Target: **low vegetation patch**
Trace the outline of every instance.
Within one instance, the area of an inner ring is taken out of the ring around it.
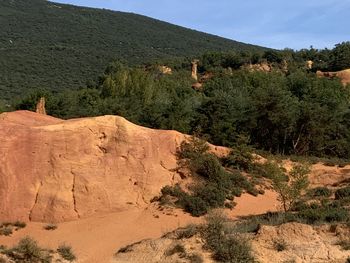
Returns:
[[[1,227],[0,230],[0,235],[6,236],[10,236],[13,232],[13,228],[10,226],[3,226],[5,227]]]
[[[316,188],[310,189],[309,192],[308,192],[311,197],[322,197],[320,198],[324,197],[328,198],[329,197],[332,195],[332,190],[328,189],[330,188],[324,187],[318,187]]]
[[[276,239],[278,240],[274,240],[273,245],[274,245],[274,249],[279,252],[281,252],[287,249],[287,242],[286,244],[285,240],[281,239]]]
[[[179,254],[180,257],[185,257],[186,253],[185,247],[181,244],[175,244],[175,245],[169,248],[165,253],[166,256],[171,256],[175,254]]]
[[[4,255],[9,259],[15,262],[26,263],[51,263],[52,261],[54,251],[52,250],[41,248],[35,240],[30,237],[25,237],[18,242],[18,244],[11,248],[7,248],[3,246],[0,247],[0,254]],[[72,251],[71,247],[67,246],[61,246],[57,249],[57,253],[64,259],[70,261],[74,261],[76,258]]]
[[[198,225],[190,224],[184,228],[178,229],[176,232],[177,239],[186,239],[190,238],[199,233],[201,229],[200,228]]]
[[[336,243],[337,245],[342,246],[340,247],[344,250],[350,250],[350,239],[343,239]]]
[[[52,223],[45,225],[44,228],[46,230],[56,230],[57,229],[57,225]]]
[[[176,199],[174,203],[194,216],[200,216],[206,214],[209,209],[220,207],[228,206],[228,201],[233,201],[235,196],[240,196],[244,190],[257,196],[258,192],[252,183],[238,171],[228,171],[216,156],[208,152],[208,145],[201,140],[194,137],[188,142],[183,142],[178,153],[179,159],[179,166],[189,168],[196,181],[187,191],[183,190],[179,185],[165,187],[161,190],[162,196],[158,199],[162,205],[172,200],[168,197],[173,197]],[[234,207],[233,203],[230,207]]]
[[[16,262],[20,262],[43,263],[47,263],[51,262],[52,258],[52,256],[49,250],[43,249],[39,247],[36,241],[29,237],[25,237],[19,241],[18,245],[15,246],[9,249],[2,250],[2,254],[4,254],[10,259],[15,261]]]
[[[73,252],[71,246],[65,245],[60,245],[57,249],[58,254],[64,259],[70,261],[74,261],[76,258],[75,254]]]
[[[335,191],[335,199],[340,200],[338,199],[342,199],[349,198],[350,196],[350,187],[343,187],[345,188],[341,188]]]
[[[225,223],[228,222],[226,218],[220,214],[215,213],[207,216],[207,224],[203,231],[203,235],[205,242],[207,248],[212,251],[214,259],[220,262],[237,263],[252,263],[256,262],[252,254],[251,247],[249,241],[243,236],[236,232],[232,231],[232,228],[225,227]]]
[[[0,224],[0,235],[8,236],[12,234],[14,230],[15,231],[16,231],[22,228],[24,228],[26,227],[26,223],[21,221],[18,221],[14,222],[4,222]]]

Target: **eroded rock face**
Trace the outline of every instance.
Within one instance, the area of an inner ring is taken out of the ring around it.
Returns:
[[[134,125],[121,117],[111,116],[67,120],[63,120],[26,111],[20,111],[11,113],[0,114],[0,221],[7,220],[28,220],[48,222],[67,221],[89,216],[98,213],[114,212],[126,209],[131,206],[145,206],[151,198],[159,194],[160,189],[166,185],[171,185],[180,180],[180,176],[173,169],[177,167],[175,151],[186,136],[174,131],[154,130]]]
[[[327,72],[317,71],[316,73],[318,77],[324,77],[333,78],[338,77],[341,81],[344,86],[350,84],[350,69],[345,69],[345,70],[334,72]]]
[[[266,263],[273,262],[280,263],[284,262],[313,263],[345,262],[350,255],[350,252],[342,250],[340,246],[336,245],[338,238],[332,233],[315,228],[311,226],[298,223],[289,223],[279,226],[262,226],[256,236],[252,241],[253,251],[259,262]],[[281,251],[277,251],[276,246],[279,243],[283,243],[285,248]]]
[[[195,79],[193,80],[198,81],[198,77],[197,73],[198,73],[197,71],[199,60],[193,60],[191,63],[192,67],[191,71],[191,75],[192,79]]]
[[[45,100],[45,98],[43,97],[41,97],[36,106],[36,113],[37,113],[41,114],[46,115]]]

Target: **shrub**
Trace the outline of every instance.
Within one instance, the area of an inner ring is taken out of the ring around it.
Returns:
[[[240,137],[239,139],[238,137],[238,142],[231,150],[228,156],[224,158],[223,159],[223,163],[225,166],[246,171],[251,171],[255,166],[254,162],[253,149],[253,148],[247,145],[248,141],[246,138]]]
[[[12,227],[8,226],[6,226],[1,228],[0,229],[0,235],[6,236],[10,236],[13,232],[13,231]]]
[[[349,217],[348,211],[345,209],[341,207],[336,207],[330,206],[324,207],[320,206],[316,208],[310,208],[303,210],[299,211],[298,216],[302,219],[306,220],[306,223],[313,224],[317,222],[326,222],[330,223],[335,222],[341,222],[346,221]]]
[[[76,257],[73,252],[71,246],[64,245],[60,245],[57,249],[57,251],[62,258],[69,261],[73,261],[77,258]]]
[[[187,239],[192,237],[198,233],[199,231],[199,227],[197,225],[191,224],[184,228],[180,229],[177,231],[176,232],[177,239]]]
[[[214,247],[212,247],[214,260],[215,259],[222,262],[239,263],[254,263],[255,261],[252,255],[251,248],[247,240],[241,237],[235,237],[231,236],[223,239]]]
[[[337,189],[335,193],[335,198],[336,200],[341,199],[343,199],[347,197],[350,197],[350,187],[344,187],[346,188]]]
[[[167,250],[165,253],[166,256],[171,256],[175,254],[180,254],[180,256],[184,256],[186,253],[186,251],[183,245],[181,244],[177,244]]]
[[[273,241],[274,249],[279,252],[283,251],[287,249],[287,243],[282,239],[278,239]]]
[[[44,226],[45,231],[46,230],[56,230],[57,229],[57,225],[52,223],[50,223]]]
[[[19,241],[18,245],[10,249],[5,251],[5,254],[10,258],[16,262],[21,262],[42,263],[47,263],[51,262],[51,257],[50,253],[46,250],[39,247],[36,241],[29,237],[25,237]]]
[[[342,249],[345,250],[350,250],[350,240],[348,239],[345,239],[341,240],[335,244],[341,246]]]
[[[182,206],[186,212],[188,212],[192,215],[197,217],[200,216],[205,215],[208,211],[209,207],[208,204],[199,197],[195,196],[188,195],[182,199],[181,202]]]
[[[214,259],[220,261],[224,262],[241,263],[251,263],[255,262],[251,252],[251,247],[246,239],[237,235],[231,236],[225,235],[225,224],[228,220],[220,214],[212,214],[207,217],[207,226],[204,231],[203,234],[207,248],[209,248],[213,253]]]
[[[217,207],[221,207],[223,206],[226,199],[226,193],[216,185],[211,183],[206,185],[194,187],[196,188],[193,191],[193,195],[203,200],[206,204],[206,206],[213,208]]]
[[[207,153],[208,147],[203,142],[193,137],[190,142],[186,142],[182,143],[178,155],[182,159],[178,162],[182,165],[186,164],[190,168],[192,173],[198,176],[200,180],[198,180],[189,193],[182,190],[179,185],[171,186],[165,186],[161,191],[162,195],[157,200],[162,204],[168,204],[171,200],[166,196],[172,196],[178,198],[174,203],[194,216],[200,216],[206,214],[210,208],[224,207],[227,199],[233,201],[234,196],[240,196],[243,188],[252,194],[257,196],[258,192],[254,187],[247,179],[238,172],[229,172],[224,169],[216,156],[212,154]]]
[[[209,149],[209,147],[205,140],[203,140],[195,136],[191,136],[189,140],[190,141],[185,141],[181,143],[180,148],[180,149],[177,153],[179,158],[182,159],[194,159],[198,158],[198,156],[203,154],[207,152]]]
[[[217,181],[217,179],[221,177],[221,173],[223,172],[223,169],[218,159],[214,155],[206,153],[197,157],[197,159],[195,159],[191,160],[191,165],[194,172],[205,179],[206,179],[213,182]]]
[[[191,262],[189,263],[202,263],[204,262],[203,258],[200,254],[194,253],[196,254],[192,254],[185,257]]]
[[[289,172],[289,176],[276,164],[271,164],[270,167],[272,174],[270,174],[272,181],[272,185],[274,189],[278,194],[278,199],[281,203],[285,213],[290,210],[291,210],[295,203],[299,201],[301,197],[302,192],[307,188],[309,183],[308,179],[309,167],[305,165],[298,164],[293,166],[292,170]]]
[[[251,219],[245,220],[238,223],[234,226],[234,231],[238,233],[258,233],[256,232],[260,229],[261,221],[260,223],[257,217],[252,217]]]
[[[26,227],[26,223],[21,221],[17,221],[12,225],[18,228],[25,228]]]
[[[329,189],[325,187],[316,187],[318,188],[311,189],[309,192],[312,197],[330,197],[332,195],[332,191]]]

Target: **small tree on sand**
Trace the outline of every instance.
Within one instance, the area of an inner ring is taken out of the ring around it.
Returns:
[[[297,201],[299,201],[302,194],[304,190],[306,190],[309,184],[308,176],[310,169],[308,165],[304,164],[295,164],[292,169],[289,173],[284,172],[282,168],[281,168],[276,164],[274,164],[275,168],[273,174],[270,175],[272,180],[272,185],[274,189],[278,194],[278,199],[281,203],[284,211],[285,212],[289,211]]]

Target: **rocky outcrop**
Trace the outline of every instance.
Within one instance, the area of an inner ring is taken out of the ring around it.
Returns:
[[[280,263],[285,262],[314,263],[345,262],[350,255],[350,252],[342,250],[340,246],[336,244],[338,240],[334,233],[327,231],[321,227],[318,228],[298,223],[289,223],[279,226],[262,226],[252,242],[254,253],[260,263],[268,263],[273,262]],[[280,245],[279,252],[277,246]]]
[[[242,69],[246,69],[250,71],[258,71],[267,72],[271,72],[272,68],[267,62],[260,62],[262,63],[254,64],[247,64],[242,66]]]
[[[345,69],[345,70],[334,72],[327,72],[317,71],[316,74],[319,77],[335,78],[339,78],[342,84],[345,86],[349,84],[350,84],[350,69]]]
[[[192,68],[191,73],[191,77],[196,81],[198,81],[198,64],[199,60],[194,60],[191,62]]]
[[[185,136],[175,131],[154,130],[134,125],[122,117],[108,116],[67,120],[63,120],[26,111],[0,114],[0,221],[7,220],[27,220],[51,222],[72,220],[96,214],[124,210],[131,206],[145,206],[151,198],[159,194],[160,189],[166,185],[171,185],[180,180],[180,176],[173,170],[176,166],[176,150],[180,143],[184,140]]]
[[[313,66],[314,62],[312,60],[308,60],[307,62],[306,60],[306,65],[305,65],[307,69],[311,70]]]
[[[37,113],[41,114],[46,115],[45,100],[44,96],[43,98],[42,96],[36,106],[36,113]]]
[[[167,75],[171,75],[172,73],[172,69],[169,67],[162,65],[164,66],[158,66],[158,69],[161,74]]]

